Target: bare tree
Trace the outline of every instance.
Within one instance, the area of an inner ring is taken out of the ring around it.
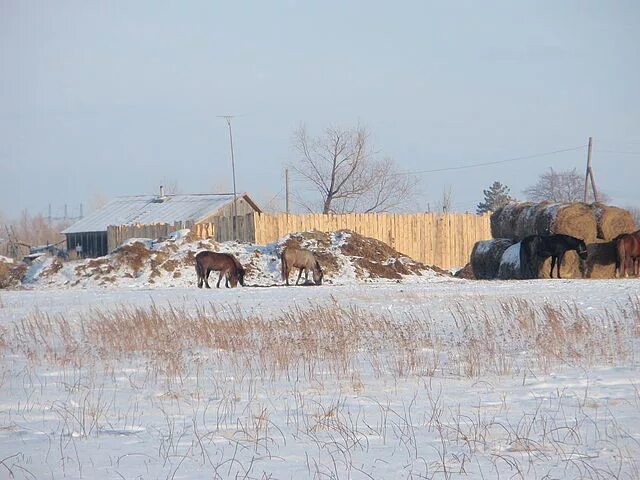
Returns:
[[[526,188],[523,192],[529,200],[540,202],[541,201],[548,201],[561,203],[582,201],[584,193],[584,179],[575,169],[563,171],[555,171],[552,167],[549,170],[540,175],[536,184]],[[598,197],[599,201],[606,201],[607,197],[603,192],[598,191]],[[593,192],[591,192],[591,198],[587,200],[593,201]]]
[[[295,172],[311,186],[311,190],[317,195],[315,203],[310,203],[298,196],[299,201],[311,211],[320,210],[324,213],[341,213],[359,211],[363,212],[386,211],[399,208],[407,203],[415,193],[418,181],[414,177],[400,173],[392,159],[388,158],[378,159],[370,144],[368,131],[362,127],[348,129],[328,128],[320,137],[311,137],[303,125],[293,133],[293,147],[298,155],[298,160],[292,167]]]
[[[440,199],[436,203],[436,212],[440,212],[447,213],[451,212],[453,205],[453,195],[452,186],[443,187],[442,195]]]
[[[636,225],[636,226],[640,228],[640,207],[628,207],[627,209],[632,215],[635,221]]]

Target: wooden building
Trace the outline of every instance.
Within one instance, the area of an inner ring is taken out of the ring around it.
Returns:
[[[105,255],[116,246],[108,244],[107,227],[117,225],[144,225],[167,224],[179,222],[195,224],[212,222],[215,217],[226,217],[233,218],[233,194],[211,194],[165,195],[161,193],[159,196],[148,195],[119,197],[62,231],[66,238],[67,251],[74,252],[79,244],[82,249],[82,255],[86,257],[96,257]],[[260,209],[246,192],[236,196],[236,216],[241,217],[251,213],[261,213]]]

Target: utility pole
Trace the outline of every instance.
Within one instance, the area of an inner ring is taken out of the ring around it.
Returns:
[[[591,166],[592,150],[592,137],[589,137],[588,147],[587,162],[586,173],[585,178],[584,191],[583,202],[587,204],[588,194],[588,189],[589,181],[590,179],[592,189],[593,191],[594,201],[598,203],[598,195],[592,168]]]
[[[286,212],[288,215],[290,211],[289,206],[289,178],[288,169],[285,169],[285,196]]]
[[[236,190],[235,165],[233,143],[231,122],[232,118],[235,118],[231,115],[223,115],[219,118],[224,118],[228,124],[230,143],[231,159],[232,169],[233,191],[233,208],[232,231],[233,239],[237,241],[237,215],[236,198],[237,194]]]

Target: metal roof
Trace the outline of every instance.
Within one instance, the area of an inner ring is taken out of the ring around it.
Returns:
[[[200,194],[198,195],[166,195],[162,197],[151,195],[119,197],[62,231],[63,234],[107,231],[107,227],[111,225],[121,225],[171,223],[179,221],[199,221],[211,215],[226,205],[231,203],[233,199],[233,194]],[[238,199],[242,197],[258,211],[260,211],[247,194],[237,194]]]

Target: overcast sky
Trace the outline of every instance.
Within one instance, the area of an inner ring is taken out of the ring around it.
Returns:
[[[0,214],[14,218],[22,209],[45,214],[50,203],[56,217],[67,203],[69,215],[76,215],[81,202],[86,212],[102,198],[155,192],[161,183],[177,186],[181,193],[231,191],[228,130],[219,115],[233,114],[238,191],[248,191],[260,202],[283,202],[284,166],[294,160],[290,135],[302,121],[317,134],[327,126],[367,125],[378,150],[396,160],[402,170],[415,171],[495,161],[585,145],[589,136],[594,136],[594,172],[599,186],[620,206],[640,205],[640,3],[636,1],[506,1],[502,2],[408,1],[237,2],[195,1],[29,2],[0,0]],[[547,168],[585,170],[586,148],[519,162],[421,175],[421,191],[413,209],[420,212],[435,204],[450,186],[456,210],[474,210],[484,190],[496,179],[509,186],[517,198]]]

